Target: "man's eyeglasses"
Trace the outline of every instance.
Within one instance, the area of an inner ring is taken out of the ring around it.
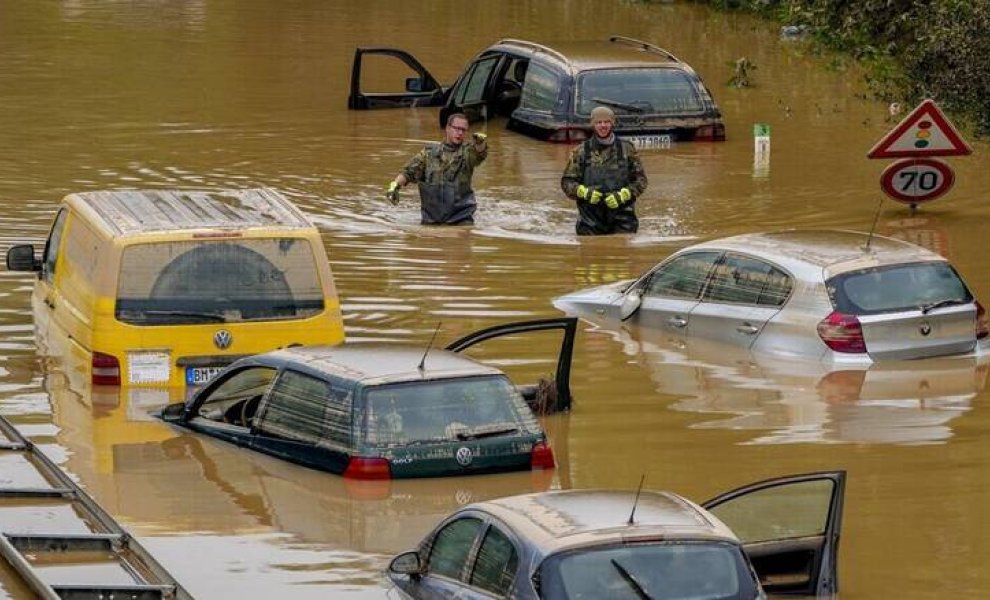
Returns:
[[[469,129],[466,127],[461,127],[453,125],[448,125],[448,127],[458,132],[462,133],[466,133]]]

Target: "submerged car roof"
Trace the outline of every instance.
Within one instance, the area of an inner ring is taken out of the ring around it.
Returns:
[[[238,190],[112,190],[75,193],[67,196],[64,201],[82,211],[89,211],[94,221],[101,222],[118,235],[195,230],[200,229],[240,229],[256,227],[314,228],[305,214],[280,193],[272,189],[258,188]]]
[[[641,491],[637,502],[635,491],[602,490],[591,489],[546,492],[501,498],[474,504],[466,508],[479,508],[499,518],[516,531],[524,535],[544,556],[561,550],[594,544],[641,539],[683,539],[739,542],[738,538],[725,524],[691,501],[671,492]],[[634,515],[632,524],[628,523],[630,515]]]
[[[351,342],[334,346],[300,346],[276,351],[254,357],[258,361],[281,366],[289,363],[305,367],[314,373],[330,375],[367,384],[375,384],[486,375],[503,375],[501,370],[483,364],[461,354],[435,348],[425,352],[427,348],[384,343],[355,343]],[[424,368],[419,368],[422,359]]]
[[[625,38],[616,38],[617,41],[602,40],[598,41],[574,41],[545,44],[515,39],[503,39],[485,51],[502,51],[531,56],[541,56],[570,67],[575,70],[621,67],[652,66],[671,66],[691,71],[690,67],[665,50],[652,45]]]

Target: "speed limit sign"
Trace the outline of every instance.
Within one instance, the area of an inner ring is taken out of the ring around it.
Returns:
[[[900,160],[888,166],[883,172],[881,178],[881,187],[885,193],[896,200],[911,204],[917,204],[932,200],[946,193],[952,186],[954,182],[954,173],[947,164],[936,159],[924,158],[909,158]]]

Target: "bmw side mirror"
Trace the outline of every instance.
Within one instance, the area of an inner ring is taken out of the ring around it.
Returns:
[[[423,87],[424,87],[422,78],[415,77],[411,77],[406,79],[405,83],[405,87],[407,92],[424,92]]]
[[[388,567],[389,571],[396,574],[404,575],[408,575],[412,577],[419,577],[422,573],[422,568],[419,555],[417,551],[406,551],[393,558]]]
[[[634,289],[625,294],[622,299],[619,308],[620,321],[624,321],[628,319],[640,308],[642,299],[641,290],[637,289]]]
[[[6,254],[6,262],[8,271],[24,271],[37,272],[41,271],[41,261],[35,258],[34,246],[30,244],[22,244],[11,247]]]

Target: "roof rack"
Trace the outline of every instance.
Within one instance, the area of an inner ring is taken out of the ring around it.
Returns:
[[[552,55],[559,60],[566,63],[568,60],[566,56],[554,49],[544,45],[529,41],[510,38],[505,38],[496,43],[499,44],[510,44],[524,47],[535,52],[540,52]]]
[[[7,510],[23,511],[25,507],[35,507],[37,514],[53,511],[53,503],[65,502],[80,522],[63,523],[62,531],[37,532],[45,523],[27,523],[22,531],[8,532],[9,523],[0,518],[4,530],[0,534],[0,562],[6,561],[39,598],[47,600],[71,599],[124,598],[143,600],[191,600],[192,596],[126,531],[33,443],[24,438],[6,418],[0,415],[0,455],[11,453],[17,455],[26,468],[13,470],[20,476],[11,477],[13,483],[0,486],[0,517]],[[80,580],[73,580],[81,570],[67,569],[56,575],[51,566],[57,563],[84,567],[90,562],[96,567]],[[108,568],[106,556],[115,568]]]
[[[665,56],[671,60],[677,62],[683,62],[670,52],[658,46],[636,39],[624,36],[616,36],[618,35],[609,37],[609,41],[615,43],[617,42],[641,49],[641,50],[656,53]]]

